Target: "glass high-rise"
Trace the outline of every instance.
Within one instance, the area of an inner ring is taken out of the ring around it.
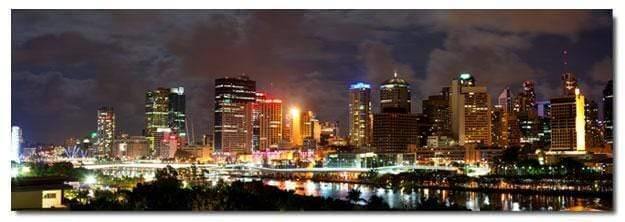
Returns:
[[[369,84],[359,82],[350,86],[349,93],[349,141],[352,146],[359,147],[367,147],[371,145],[372,125],[372,117],[371,94],[371,88]]]
[[[613,128],[614,130],[613,121],[613,92],[614,94],[613,87],[613,80],[609,80],[603,91],[603,96],[602,100],[603,104],[603,122],[605,129],[605,135],[604,133],[606,143],[611,144],[613,143]]]
[[[250,153],[252,149],[253,133],[253,105],[256,100],[256,82],[244,75],[236,77],[228,77],[220,78],[215,80],[215,103],[214,142],[215,150],[219,152]]]
[[[112,107],[102,107],[97,110],[97,120],[96,143],[96,156],[110,156],[113,154],[113,150],[115,135],[116,124],[115,119],[115,115],[114,111]]]
[[[491,145],[492,141],[491,114],[490,96],[487,92],[486,86],[476,86],[474,77],[468,73],[462,73],[457,79],[452,80],[450,88],[450,99],[452,134],[454,138],[458,141],[458,144],[463,145],[466,143],[471,143]]]

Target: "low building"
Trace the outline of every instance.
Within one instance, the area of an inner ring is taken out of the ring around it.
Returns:
[[[121,159],[140,159],[149,155],[149,143],[145,136],[128,136],[126,133],[119,138],[115,140],[115,146],[113,150],[113,156],[117,157]]]
[[[58,209],[67,208],[63,203],[64,190],[68,189],[71,187],[65,184],[65,177],[45,177],[29,178],[19,177],[17,178],[12,178],[11,183],[11,209],[15,211],[26,210]]]

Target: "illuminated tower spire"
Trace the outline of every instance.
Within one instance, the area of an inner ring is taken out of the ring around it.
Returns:
[[[575,96],[575,90],[577,87],[577,81],[573,73],[569,71],[569,67],[568,56],[569,52],[565,49],[562,54],[563,58],[563,67],[562,82],[563,86],[562,91],[563,96]]]

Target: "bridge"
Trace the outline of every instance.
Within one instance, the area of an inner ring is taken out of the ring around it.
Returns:
[[[223,165],[213,164],[195,164],[198,169],[205,169],[210,171],[247,173],[251,172],[270,173],[365,173],[372,170],[376,171],[380,174],[389,174],[387,173],[397,174],[403,172],[408,172],[414,170],[424,170],[447,171],[455,172],[459,170],[457,167],[423,165],[403,165],[389,166],[370,168],[344,167],[302,168],[270,168],[258,166],[251,164],[227,164]],[[161,163],[153,162],[141,163],[129,162],[127,163],[99,164],[83,164],[82,167],[93,170],[99,170],[111,173],[120,174],[127,176],[133,176],[141,174],[153,174],[157,169],[161,169],[170,166],[176,169],[183,168],[191,168],[194,164],[188,163]]]

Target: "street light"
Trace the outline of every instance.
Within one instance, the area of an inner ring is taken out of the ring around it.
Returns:
[[[97,182],[97,178],[93,175],[89,175],[85,178],[84,183],[88,185],[96,184]]]

